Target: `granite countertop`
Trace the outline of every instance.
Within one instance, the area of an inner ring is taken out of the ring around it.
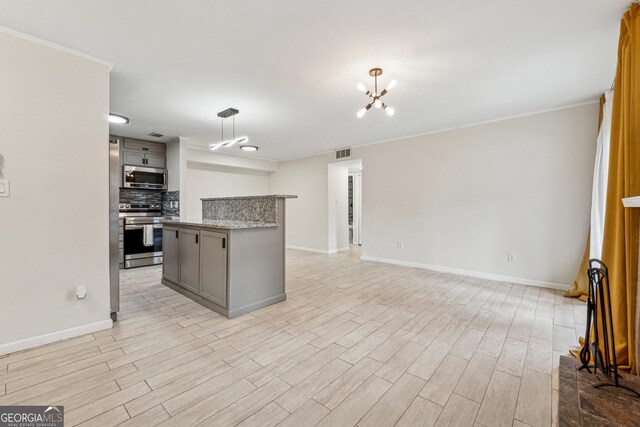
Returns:
[[[279,224],[275,223],[267,222],[243,221],[219,220],[204,219],[200,220],[186,220],[184,221],[177,219],[163,221],[164,224],[171,224],[206,228],[217,229],[224,229],[228,230],[237,229],[244,229],[261,228],[278,227]]]
[[[239,196],[219,197],[205,198],[201,198],[202,201],[209,200],[224,200],[243,199],[247,199],[270,198],[277,198],[275,199],[281,198],[286,199],[293,198],[297,198],[297,195],[283,195],[275,194],[273,195],[268,195],[246,196]]]

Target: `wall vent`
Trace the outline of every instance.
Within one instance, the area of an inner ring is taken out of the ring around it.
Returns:
[[[350,158],[350,148],[343,148],[345,149],[336,150],[336,159],[343,159]]]
[[[148,134],[148,136],[158,138],[164,137],[164,135],[162,134],[157,133],[153,132],[152,132]]]

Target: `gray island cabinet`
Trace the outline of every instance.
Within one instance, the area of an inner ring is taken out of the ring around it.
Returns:
[[[208,308],[230,318],[282,301],[286,299],[285,280],[285,238],[284,215],[285,199],[297,196],[269,195],[202,199],[203,219],[190,221],[175,220],[165,221],[163,231],[163,270],[162,283]]]

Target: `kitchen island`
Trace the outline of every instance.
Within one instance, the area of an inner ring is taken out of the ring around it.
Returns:
[[[169,220],[164,222],[163,237],[163,254],[164,258],[162,283],[197,302],[229,318],[235,317],[286,299],[285,274],[285,200],[297,196],[281,195],[202,198],[202,220]]]

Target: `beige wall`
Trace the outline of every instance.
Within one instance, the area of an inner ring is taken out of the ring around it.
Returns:
[[[180,149],[180,138],[176,138],[166,144],[166,166],[168,177],[168,191],[176,191],[180,190],[180,185],[181,181],[180,176],[180,158],[181,154]]]
[[[186,219],[202,219],[202,198],[215,197],[257,195],[263,195],[268,193],[269,185],[269,176],[267,172],[248,169],[233,168],[192,162],[188,162],[187,179]]]
[[[269,190],[269,175],[276,170],[278,162],[247,157],[236,156],[189,147],[189,140],[185,138],[180,138],[179,145],[180,205],[180,212],[182,220],[200,219],[202,212],[201,198],[267,194]]]
[[[0,152],[5,159],[2,175],[11,182],[11,197],[0,199],[0,354],[32,345],[34,341],[16,342],[47,334],[53,334],[39,342],[90,331],[110,326],[108,230],[108,190],[109,186],[108,153],[109,66],[0,32]],[[74,287],[79,285],[88,286],[88,295],[85,300],[75,300]]]
[[[298,199],[290,199],[286,201],[286,223],[287,245],[295,247],[326,252],[328,248],[328,165],[333,159],[331,153],[317,156],[288,161],[279,162],[277,172],[272,174],[270,180],[270,193],[298,195]]]
[[[352,158],[361,158],[363,162],[363,211],[362,240],[364,257],[396,262],[518,279],[522,282],[545,285],[570,283],[576,273],[584,247],[588,223],[597,121],[597,104],[582,106],[352,149]],[[271,180],[271,191],[301,194],[300,200],[288,202],[287,222],[290,245],[326,250],[322,243],[327,234],[326,183],[327,164],[334,161],[331,153],[282,163]],[[507,262],[507,252],[516,254],[516,263]]]

